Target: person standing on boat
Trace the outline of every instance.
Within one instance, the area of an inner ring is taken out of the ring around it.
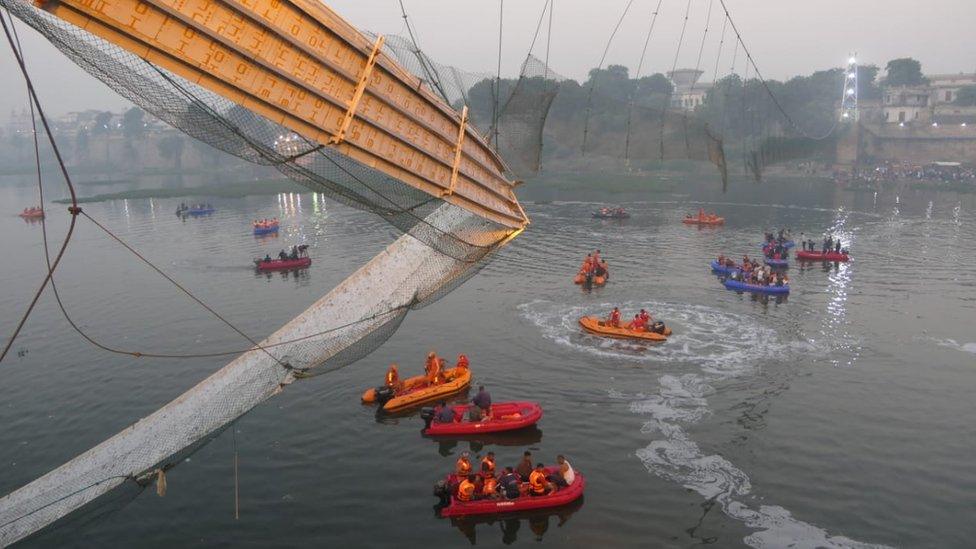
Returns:
[[[515,470],[521,478],[523,482],[528,481],[529,477],[533,470],[532,459],[532,455],[530,451],[525,451],[521,460],[517,465]]]
[[[614,307],[614,308],[609,317],[609,321],[608,322],[611,327],[620,328],[621,314],[618,307]]]
[[[486,391],[483,385],[479,387],[479,391],[473,399],[472,402],[477,410],[477,419],[476,421],[490,417],[490,409],[492,400],[490,394]]]
[[[428,385],[433,385],[441,382],[441,362],[434,351],[430,351],[425,364],[425,373]]]

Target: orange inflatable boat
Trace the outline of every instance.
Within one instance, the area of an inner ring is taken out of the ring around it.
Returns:
[[[422,375],[413,377],[403,380],[401,389],[396,394],[385,386],[369,389],[362,394],[362,403],[381,403],[385,412],[395,412],[439,400],[464,390],[471,384],[471,372],[469,368],[451,368],[443,371],[445,382],[434,385],[428,384],[426,376]]]
[[[643,330],[632,330],[624,327],[616,328],[606,324],[604,320],[595,316],[584,316],[579,319],[579,323],[582,328],[589,333],[605,337],[640,340],[653,341],[657,342],[666,341],[671,332],[670,328],[664,327],[663,333]]]

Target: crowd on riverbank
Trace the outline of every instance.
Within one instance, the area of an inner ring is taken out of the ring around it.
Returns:
[[[857,184],[891,182],[903,180],[910,180],[932,182],[970,182],[976,184],[976,168],[955,163],[934,163],[922,165],[905,161],[900,162],[885,162],[871,166],[854,167],[848,172],[838,170],[834,172],[834,181],[840,183],[850,183]]]

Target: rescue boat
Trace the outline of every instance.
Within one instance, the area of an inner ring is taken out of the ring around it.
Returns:
[[[727,289],[738,291],[746,291],[755,293],[772,294],[779,294],[777,295],[789,294],[790,291],[788,283],[781,286],[767,286],[750,284],[730,279],[726,279],[724,284]]]
[[[532,402],[505,402],[491,404],[489,418],[479,421],[468,421],[464,419],[473,404],[452,405],[455,415],[455,421],[448,423],[438,422],[434,416],[435,410],[426,407],[421,414],[426,424],[422,434],[433,436],[451,436],[472,434],[491,433],[518,430],[534,425],[541,419],[543,412],[539,404]]]
[[[623,339],[629,339],[653,341],[666,341],[671,332],[670,328],[664,327],[662,333],[644,330],[633,330],[623,327],[617,328],[606,324],[604,320],[595,316],[584,316],[579,319],[579,324],[585,331],[599,336]]]
[[[712,216],[699,217],[695,216],[696,217],[686,217],[682,219],[682,223],[692,225],[723,225],[725,221],[724,217]]]
[[[45,216],[44,210],[41,208],[30,208],[18,214],[20,218],[29,219],[37,219],[44,218]]]
[[[599,286],[605,285],[607,281],[608,276],[592,276],[592,285]],[[574,284],[581,285],[586,282],[587,275],[581,271],[574,278]]]
[[[262,260],[255,260],[256,270],[263,271],[286,270],[306,268],[310,266],[311,262],[311,257],[301,257],[297,259],[289,259],[285,260],[279,259],[273,259],[269,261]]]
[[[514,499],[483,499],[464,502],[459,500],[454,494],[448,495],[438,491],[453,485],[454,475],[449,475],[444,483],[435,488],[435,494],[450,502],[441,509],[441,516],[446,518],[461,516],[498,514],[557,507],[567,505],[577,500],[583,495],[586,483],[585,477],[576,469],[573,483],[566,487],[560,487],[554,492],[542,496],[522,495]],[[547,475],[558,472],[558,467],[546,467]]]
[[[369,389],[362,394],[362,403],[381,403],[384,411],[389,412],[394,412],[436,401],[464,390],[470,385],[471,377],[471,372],[469,368],[452,368],[441,371],[446,381],[435,385],[430,385],[424,375],[412,377],[402,381],[402,388],[394,394],[393,390],[385,386]]]

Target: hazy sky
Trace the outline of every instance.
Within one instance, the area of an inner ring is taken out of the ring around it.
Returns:
[[[725,0],[763,75],[778,79],[842,65],[851,51],[857,51],[859,61],[881,65],[893,58],[911,56],[920,60],[926,73],[976,71],[976,0]],[[424,50],[438,61],[469,70],[494,72],[497,58],[499,0],[403,0]],[[608,38],[628,0],[555,0],[551,60],[554,71],[576,79],[584,78],[589,68],[597,65]],[[119,109],[125,101],[78,68],[40,37],[21,25],[28,61],[47,110],[53,114],[88,108]],[[545,0],[508,0],[505,5],[502,73],[514,76],[527,51]],[[712,80],[722,23],[718,0],[692,0],[688,28],[679,58],[678,67],[695,67],[710,1],[715,3],[701,64],[706,73],[702,80]],[[652,36],[643,73],[670,71],[687,0],[662,0],[661,11]],[[358,27],[382,33],[406,34],[397,0],[328,0],[328,4]],[[606,61],[636,69],[650,17],[659,0],[635,0],[617,36]],[[5,122],[10,110],[26,105],[22,81],[5,40],[0,45],[0,122]],[[728,30],[718,71],[720,77],[729,71],[734,43]],[[534,52],[541,58],[545,41],[545,27]],[[737,68],[740,74],[744,66],[740,48]]]

